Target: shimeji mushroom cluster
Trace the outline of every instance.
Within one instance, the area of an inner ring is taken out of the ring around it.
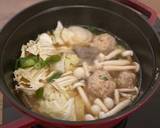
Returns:
[[[112,116],[122,110],[126,107],[131,104],[134,99],[135,99],[139,92],[139,90],[136,86],[133,88],[125,88],[115,89],[114,92],[114,98],[108,97],[107,97],[102,100],[100,98],[96,98],[94,101],[94,104],[89,108],[87,109],[90,109],[90,113],[85,115],[85,120],[94,120],[100,118],[104,118]],[[112,60],[112,58],[114,58],[119,55],[120,55],[123,57],[129,57],[133,56],[133,51],[131,50],[126,50],[124,51],[120,49],[116,49],[107,55],[107,56],[101,53],[99,55],[97,59],[96,61],[95,59],[95,68],[93,69],[97,69],[101,68],[107,71],[118,71],[133,70],[137,73],[140,69],[140,67],[138,63],[136,62],[132,62],[127,59],[122,59]],[[111,78],[110,74],[106,77]],[[90,104],[89,99],[87,104],[89,104]],[[123,99],[124,97],[124,100],[120,100]],[[91,105],[87,106],[89,107]],[[85,97],[87,97],[86,95]]]
[[[128,59],[124,59],[112,60],[110,60],[120,54],[124,57],[133,56],[133,51],[129,50],[124,51],[120,49],[117,49],[113,51],[106,56],[102,53],[100,53],[98,58],[99,59],[95,60],[95,64],[97,68],[102,68],[102,66],[104,70],[109,71],[118,71],[131,70],[135,70],[137,72],[139,71],[140,67],[138,63],[136,62],[131,63]]]
[[[122,110],[129,105],[130,105],[136,96],[137,95],[127,94],[131,92],[138,94],[138,90],[136,86],[135,88],[131,89],[116,89],[114,93],[114,99],[113,99],[109,97],[104,98],[103,101],[101,99],[97,98],[95,99],[94,103],[91,107],[90,110],[91,108],[91,112],[90,114],[86,114],[85,116],[85,120],[94,120],[99,118],[101,118],[99,119],[104,118],[112,116]],[[124,97],[126,99],[122,101],[120,101],[120,96]]]

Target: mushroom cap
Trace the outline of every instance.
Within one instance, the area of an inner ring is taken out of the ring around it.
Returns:
[[[102,34],[95,36],[91,45],[94,47],[98,48],[100,51],[107,53],[111,52],[116,46],[116,39],[112,36],[110,34],[104,33],[106,34]]]
[[[94,116],[90,114],[86,114],[85,116],[85,120],[88,121],[95,120],[95,117]]]
[[[107,107],[108,109],[112,109],[114,106],[114,102],[112,98],[108,97],[104,98],[104,103]]]
[[[106,77],[106,73],[105,71],[97,70],[88,78],[88,83],[86,87],[88,93],[97,97],[104,98],[108,96],[111,96],[113,93],[116,87],[116,83],[114,81],[110,80],[109,81]]]
[[[98,105],[95,104],[91,106],[91,110],[94,115],[98,115],[100,113],[101,109]]]
[[[126,71],[122,71],[124,72],[120,72],[117,79],[117,84],[118,88],[133,88],[135,86],[136,80],[136,75],[132,72]]]
[[[79,80],[80,79],[85,77],[85,72],[83,68],[81,67],[79,67],[75,69],[73,73],[75,77],[76,76]]]

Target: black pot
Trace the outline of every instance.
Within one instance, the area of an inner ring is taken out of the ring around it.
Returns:
[[[48,1],[48,0],[28,8],[13,18],[10,22],[6,24],[2,30],[0,37],[0,70],[1,76],[0,85],[1,89],[4,93],[10,100],[16,108],[30,116],[33,119],[24,118],[27,123],[32,123],[36,121],[46,124],[50,126],[67,127],[88,127],[86,128],[102,127],[106,126],[106,128],[112,127],[118,123],[143,105],[153,94],[159,85],[160,79],[159,75],[160,61],[159,54],[160,56],[160,41],[154,29],[154,27],[157,18],[155,12],[151,9],[136,1],[130,0],[123,0],[119,1],[113,0],[53,0]],[[20,100],[14,92],[13,75],[15,61],[20,54],[20,49],[23,43],[24,43],[31,39],[35,39],[38,34],[54,28],[58,20],[62,21],[66,25],[89,25],[104,29],[116,35],[127,42],[128,44],[135,53],[139,59],[142,71],[142,82],[139,96],[135,102],[130,106],[124,110],[109,118],[94,121],[78,122],[62,121],[54,119],[47,118],[33,112],[24,107],[24,106]],[[12,123],[12,128],[26,126],[23,122]],[[3,127],[11,127],[11,125],[7,125]]]

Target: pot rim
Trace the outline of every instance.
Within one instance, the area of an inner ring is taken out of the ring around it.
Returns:
[[[41,121],[46,122],[50,124],[54,123],[61,124],[63,123],[67,125],[78,125],[93,124],[97,123],[95,124],[110,122],[117,120],[121,118],[121,119],[126,117],[137,110],[139,108],[143,106],[152,96],[159,87],[160,77],[155,81],[152,81],[152,83],[154,86],[154,88],[152,88],[146,93],[144,97],[141,98],[144,100],[142,100],[135,105],[133,107],[133,104],[130,106],[124,111],[124,110],[113,116],[107,118],[95,120],[93,121],[67,121],[56,119],[48,119],[48,118],[36,113],[35,113],[23,106],[19,103],[12,97],[11,93],[9,93],[7,94],[3,88],[2,90],[3,94],[8,97],[8,98],[11,102],[15,108],[16,108],[25,114],[31,116],[31,117]],[[47,2],[48,0],[47,1],[43,1],[29,7],[25,9],[12,18],[9,22],[5,24],[1,32],[2,33],[6,30],[4,29],[10,25],[16,18],[20,16],[28,10],[42,4]],[[116,4],[122,5],[121,6],[130,9],[127,6],[116,1],[112,1]],[[157,37],[157,41],[158,39],[160,44],[160,38],[159,40],[158,35],[154,29],[150,26],[152,29],[154,33]],[[0,71],[1,77],[3,77],[2,72],[3,71]],[[149,24],[143,18],[144,22],[146,22],[149,26]],[[3,81],[2,83],[4,84],[5,82]],[[138,14],[137,15],[138,17]],[[1,58],[2,60],[2,57]]]

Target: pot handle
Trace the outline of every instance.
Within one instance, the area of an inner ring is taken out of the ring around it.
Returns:
[[[24,117],[22,117],[22,118],[12,122],[5,124],[1,126],[0,127],[3,128],[30,128],[32,126],[37,124],[38,122],[34,119],[30,117],[26,116]]]
[[[156,11],[150,7],[141,2],[137,0],[117,0],[119,1],[124,4],[125,4],[134,9],[140,12],[149,18],[147,19],[148,23],[152,26],[154,25],[158,18]]]

